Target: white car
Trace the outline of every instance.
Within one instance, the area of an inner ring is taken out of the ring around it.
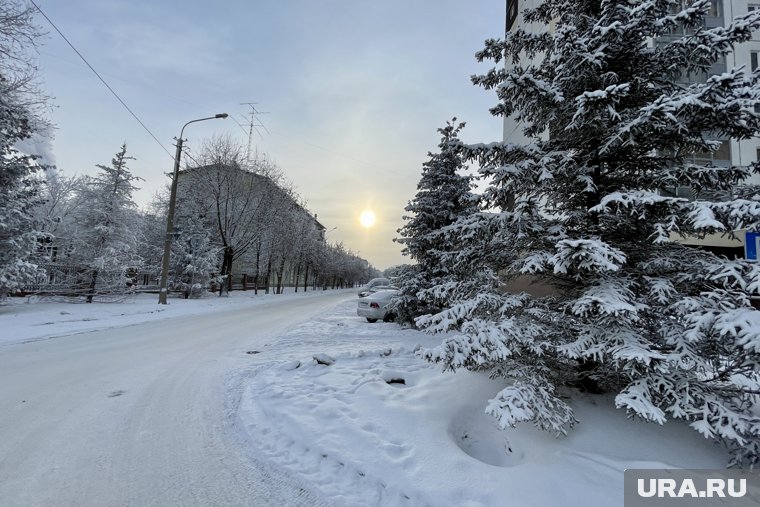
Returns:
[[[369,281],[366,285],[362,287],[358,293],[359,297],[366,297],[371,293],[373,288],[381,286],[391,286],[391,281],[387,278],[376,278]]]
[[[399,294],[399,290],[395,289],[388,289],[378,291],[365,297],[358,299],[357,315],[366,318],[368,322],[373,323],[381,319],[385,322],[394,322],[395,316],[392,312],[388,312],[387,308],[393,298]]]
[[[388,290],[398,290],[398,287],[390,285],[377,285],[373,287],[362,292],[362,295],[359,295],[360,299],[366,297],[375,293],[379,291]]]

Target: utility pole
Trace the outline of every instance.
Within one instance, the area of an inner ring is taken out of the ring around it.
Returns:
[[[167,284],[172,242],[174,231],[174,219],[180,162],[182,151],[184,130],[189,124],[212,119],[223,119],[228,117],[228,113],[219,113],[213,116],[192,120],[184,124],[177,139],[176,154],[175,154],[170,195],[169,207],[167,217],[167,222],[161,273],[159,289],[159,304],[167,304],[167,297],[168,291]]]
[[[258,120],[257,115],[264,114],[268,114],[269,112],[258,111],[255,106],[257,102],[245,102],[240,105],[248,105],[250,108],[250,120],[248,124],[249,129],[248,132],[248,139],[246,160],[250,166],[251,160],[251,149],[254,129],[261,135],[257,127],[264,128],[269,134],[269,132],[260,120]],[[257,149],[256,152],[258,154]]]

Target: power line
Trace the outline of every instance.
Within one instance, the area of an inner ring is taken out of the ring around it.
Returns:
[[[143,128],[173,160],[174,156],[157,138],[139,118],[127,105],[92,66],[33,0],[29,0],[34,6],[50,24],[79,57],[90,69]],[[261,135],[257,127],[261,127],[270,135],[272,134],[256,115],[267,114],[266,112],[256,110],[254,102],[247,102],[240,105],[249,105],[251,108],[251,117],[247,132],[245,128],[238,120],[233,117],[235,122],[248,136],[247,158],[250,158],[250,150],[252,142],[252,130],[255,129]],[[313,147],[362,164],[375,167],[380,167],[379,165],[361,160],[316,144],[301,140],[305,144],[309,145]],[[275,134],[293,139],[293,137],[286,134],[275,132]],[[171,96],[174,98],[195,105],[183,99]],[[253,123],[258,120],[258,124]]]
[[[169,151],[121,98],[76,48],[61,31],[33,0],[29,0],[32,4],[79,57],[107,88],[142,127],[161,147],[169,156],[170,158],[174,159],[174,157]]]
[[[190,153],[190,147],[186,145],[184,145],[185,150],[182,152],[184,153],[186,158],[188,158],[194,162],[197,167],[200,167],[201,165]]]

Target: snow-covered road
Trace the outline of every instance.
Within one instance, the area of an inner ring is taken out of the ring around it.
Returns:
[[[353,290],[274,300],[263,304],[195,316],[172,319],[0,347],[0,503],[4,506],[61,505],[320,505],[297,482],[251,457],[233,427],[240,388],[237,375],[253,358],[245,352],[273,343],[281,332],[354,296]]]

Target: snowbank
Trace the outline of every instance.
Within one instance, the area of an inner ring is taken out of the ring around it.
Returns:
[[[503,380],[490,380],[486,375],[463,371],[445,373],[414,356],[416,346],[433,346],[438,339],[391,324],[370,324],[355,315],[355,300],[339,305],[334,312],[297,327],[277,342],[277,355],[257,354],[255,372],[248,380],[239,412],[239,424],[257,453],[311,485],[315,494],[336,505],[384,505],[538,506],[569,505],[606,507],[623,504],[623,473],[626,468],[723,468],[729,458],[723,450],[680,422],[660,426],[627,419],[625,413],[615,409],[612,398],[580,395],[570,401],[580,422],[568,437],[557,439],[526,424],[503,432],[484,412],[487,400],[504,387]],[[328,356],[336,361],[328,367],[313,359]]]

